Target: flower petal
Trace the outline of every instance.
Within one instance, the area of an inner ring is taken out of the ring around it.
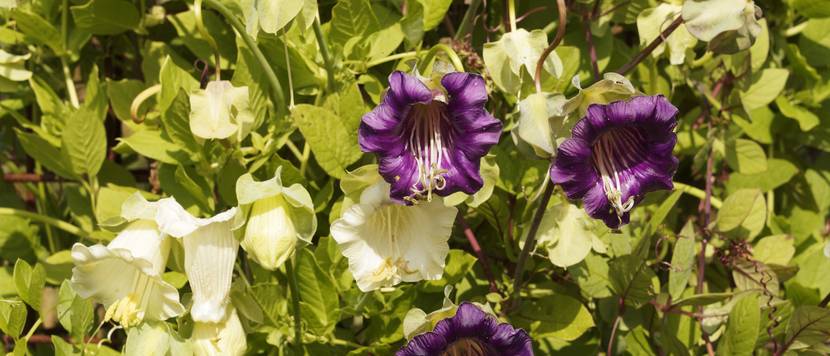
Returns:
[[[231,306],[228,309],[227,316],[220,323],[210,323],[196,322],[193,327],[192,335],[191,339],[195,356],[222,356],[226,355],[233,356],[243,355],[247,349],[246,334],[237,313],[236,309]]]
[[[229,301],[229,295],[234,265],[239,245],[231,230],[231,223],[229,219],[222,221],[214,221],[199,228],[187,235],[182,239],[185,255],[185,269],[193,294],[193,305],[190,311],[194,321],[205,322],[219,322],[224,316],[226,307]]]

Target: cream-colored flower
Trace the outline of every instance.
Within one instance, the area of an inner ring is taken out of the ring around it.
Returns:
[[[441,278],[449,248],[447,242],[450,236],[457,209],[453,207],[446,207],[440,198],[410,206],[400,205],[389,198],[390,185],[385,182],[379,182],[369,187],[361,194],[360,202],[349,207],[338,220],[331,225],[331,234],[340,246],[342,254],[349,259],[349,267],[361,291],[365,292],[396,285],[401,282],[413,282],[423,280],[435,280]]]
[[[137,193],[125,202],[122,208],[122,217],[131,222],[117,237],[106,246],[99,244],[87,247],[79,243],[73,245],[71,255],[75,264],[71,281],[73,288],[81,297],[93,299],[107,307],[106,319],[111,319],[126,327],[133,326],[146,319],[153,320],[163,320],[180,315],[186,310],[179,301],[178,291],[162,279],[161,275],[164,271],[170,248],[170,240],[159,231],[153,216],[157,204],[148,202]],[[136,211],[145,211],[150,213],[136,213]]]
[[[194,355],[199,356],[234,356],[244,354],[247,348],[246,339],[246,335],[235,308],[231,304],[227,309],[225,318],[218,323],[212,323],[196,322],[194,325],[191,340],[193,347]]]
[[[294,251],[299,239],[309,244],[316,229],[317,222],[311,197],[307,190],[299,184],[294,184],[289,187],[284,187],[280,179],[281,166],[272,179],[257,183],[250,174],[243,175],[237,181],[236,188],[237,198],[243,213],[236,217],[243,221],[247,218],[242,246],[251,258],[266,269],[273,270],[279,268]]]
[[[234,141],[240,141],[248,134],[254,122],[254,116],[249,107],[248,87],[235,87],[228,81],[210,81],[205,89],[194,92],[190,96],[191,109],[190,116],[190,128],[195,136],[205,139],[230,139]]]
[[[160,230],[173,237],[182,238],[185,257],[185,270],[193,295],[193,304],[191,308],[191,315],[194,321],[218,323],[225,317],[235,260],[239,244],[232,232],[233,220],[238,209],[234,208],[210,218],[202,219],[194,217],[172,198],[159,200],[157,219]]]

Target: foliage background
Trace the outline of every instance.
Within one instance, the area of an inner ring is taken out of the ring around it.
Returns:
[[[250,1],[206,0],[202,6],[207,35],[198,29],[191,1],[75,0],[4,1],[0,31],[0,163],[4,175],[0,185],[0,321],[4,352],[45,354],[172,352],[169,345],[186,340],[191,326],[186,318],[109,334],[112,324],[100,326],[102,312],[67,286],[72,264],[68,249],[73,242],[106,242],[115,235],[106,222],[119,214],[121,201],[138,189],[148,197],[173,196],[192,212],[207,216],[236,205],[235,179],[247,171],[264,180],[281,165],[285,184],[301,183],[311,192],[320,224],[312,245],[298,250],[294,260],[298,274],[301,324],[295,324],[286,272],[268,272],[241,256],[232,296],[248,333],[249,354],[297,354],[294,326],[301,327],[305,354],[390,354],[404,343],[403,323],[409,309],[437,310],[448,300],[487,302],[500,317],[530,332],[538,353],[702,354],[710,348],[721,354],[782,354],[788,352],[828,353],[830,261],[821,251],[830,233],[830,75],[830,7],[825,0],[758,1],[764,13],[763,31],[750,49],[731,54],[712,54],[702,40],[680,51],[685,58],[671,65],[668,53],[646,57],[626,75],[636,89],[649,95],[664,94],[679,108],[677,191],[652,193],[633,213],[632,223],[616,234],[596,223],[562,224],[575,218],[560,210],[565,197],[557,189],[541,222],[539,246],[516,274],[517,261],[542,193],[549,163],[515,140],[520,113],[518,102],[534,92],[529,69],[519,69],[520,83],[509,90],[495,86],[509,59],[488,60],[487,48],[510,29],[508,1],[394,0],[269,0],[259,12],[261,29],[254,42],[234,31],[251,23]],[[443,280],[400,285],[392,292],[359,293],[329,232],[329,223],[339,217],[344,194],[339,185],[347,172],[375,161],[357,146],[357,129],[362,115],[378,103],[391,70],[411,70],[411,58],[422,58],[438,43],[455,49],[467,70],[488,78],[491,112],[505,123],[505,135],[487,158],[486,193],[460,205],[463,219],[456,223]],[[631,61],[666,23],[646,23],[638,32],[638,16],[659,3],[652,0],[568,0],[564,39],[554,52],[562,62],[558,77],[543,73],[544,92],[578,95],[570,80],[577,75],[585,86]],[[188,127],[189,93],[212,78],[216,51],[224,79],[249,87],[255,130],[240,142],[195,139]],[[526,48],[540,53],[561,25],[555,0],[525,0],[514,4],[518,27],[543,33],[545,40]],[[188,294],[179,248],[174,253],[164,278]],[[131,118],[130,106],[138,94],[158,83],[161,89],[140,105],[137,118]],[[572,255],[572,248],[585,251],[585,258],[565,263],[553,256]],[[480,244],[480,251],[471,248],[470,236]]]

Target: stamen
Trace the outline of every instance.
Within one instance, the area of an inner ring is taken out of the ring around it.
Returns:
[[[632,130],[622,129],[617,129],[605,133],[600,136],[594,144],[592,157],[596,168],[599,172],[603,185],[604,191],[613,209],[622,224],[622,216],[633,208],[634,204],[634,195],[630,196],[624,203],[621,198],[625,195],[619,176],[621,169],[627,168],[627,165],[637,161],[634,157],[637,155],[636,148],[630,147],[624,147],[626,142],[637,142],[639,137],[638,133]],[[617,167],[617,160],[622,160],[623,167]]]
[[[451,137],[445,137],[442,132],[442,127],[448,119],[445,112],[445,103],[439,100],[435,100],[428,104],[414,104],[409,114],[409,132],[408,149],[415,158],[417,168],[418,180],[410,187],[412,194],[403,200],[415,204],[420,200],[432,201],[433,190],[443,190],[446,186],[446,179],[443,175],[449,171],[442,167],[442,163],[447,152],[447,146],[450,142]]]

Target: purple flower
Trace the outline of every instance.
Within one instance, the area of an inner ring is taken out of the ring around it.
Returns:
[[[533,356],[532,340],[523,329],[516,329],[509,324],[504,323],[500,324],[494,317],[484,312],[472,303],[463,302],[458,308],[456,313],[453,317],[439,321],[433,331],[424,333],[415,337],[396,353],[396,356],[477,355],[495,356],[500,355],[523,356]]]
[[[605,105],[591,105],[587,110],[586,116],[576,123],[572,131],[572,137],[559,145],[557,158],[550,172],[553,183],[561,185],[569,199],[582,199],[586,211],[591,217],[603,220],[608,227],[616,228],[629,222],[629,212],[647,192],[662,189],[673,190],[672,178],[679,162],[672,154],[676,141],[675,127],[678,110],[663,95],[634,97],[626,101],[618,101]]]
[[[429,87],[416,77],[396,70],[389,77],[389,88],[379,106],[363,116],[359,131],[359,142],[363,151],[377,154],[379,161],[379,172],[391,186],[390,196],[395,200],[411,204],[423,199],[431,200],[433,193],[443,197],[459,191],[472,195],[484,185],[479,172],[480,158],[486,154],[490,147],[498,142],[502,127],[501,122],[488,113],[484,106],[488,98],[484,81],[480,75],[461,72],[450,73],[443,76],[439,84]]]

